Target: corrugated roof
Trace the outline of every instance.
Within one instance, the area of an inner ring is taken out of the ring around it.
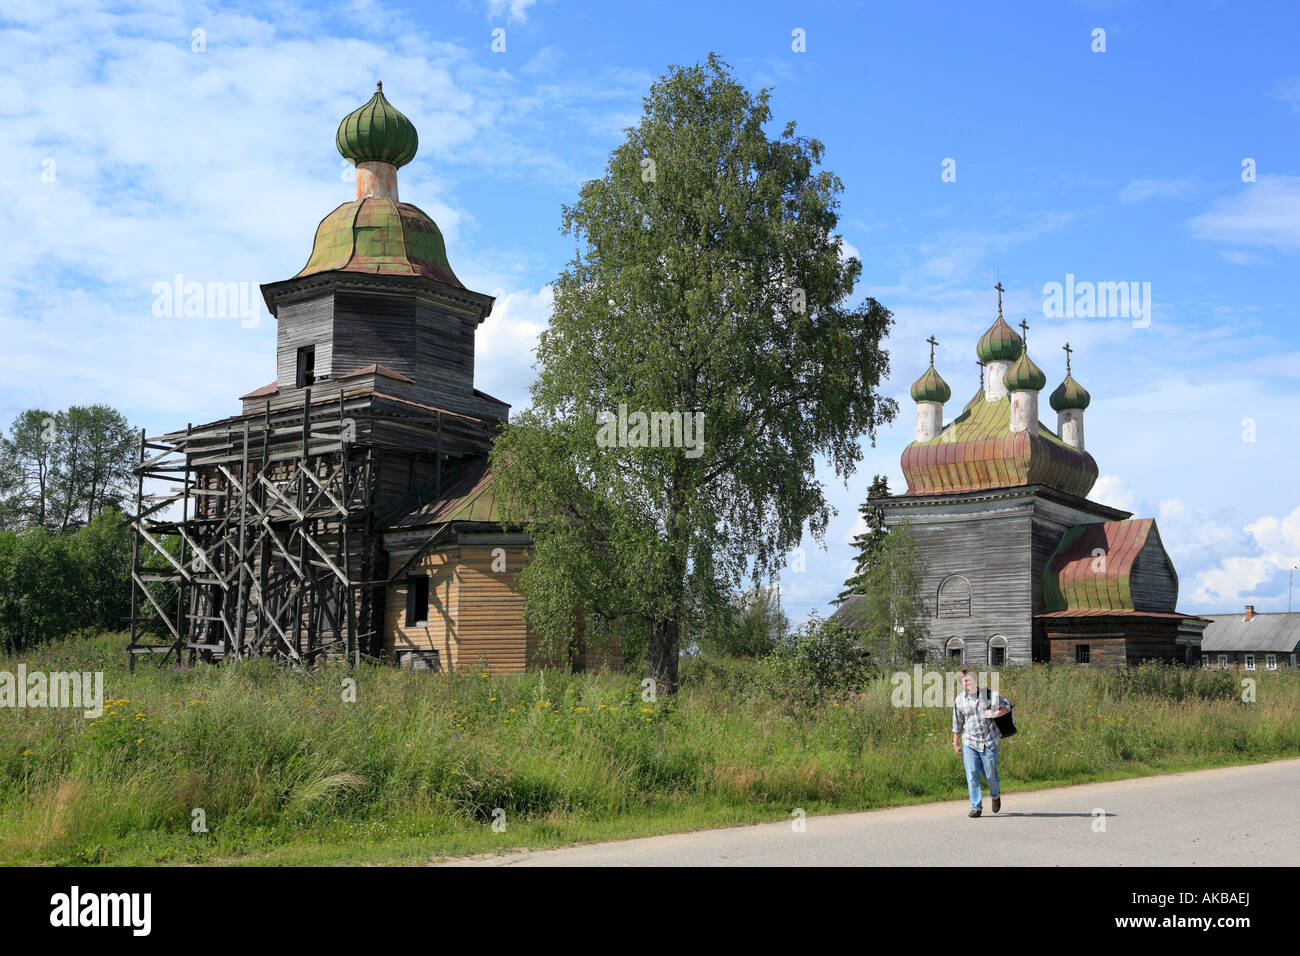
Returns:
[[[1211,622],[1205,629],[1201,644],[1203,651],[1281,652],[1286,653],[1296,652],[1300,643],[1300,612],[1286,613],[1256,613],[1248,622],[1242,613],[1227,615],[1205,615]]]

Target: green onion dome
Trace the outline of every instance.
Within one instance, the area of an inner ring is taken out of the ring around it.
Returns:
[[[923,375],[912,385],[910,393],[913,400],[917,402],[936,402],[940,404],[946,403],[951,397],[951,392],[950,388],[939,375],[932,364]]]
[[[977,346],[977,357],[985,364],[996,361],[1014,361],[1021,355],[1023,348],[1021,337],[1009,326],[999,313],[998,319],[979,340]]]
[[[373,97],[365,104],[345,117],[340,124],[336,137],[336,144],[341,154],[356,165],[365,162],[385,162],[400,167],[410,162],[416,154],[418,146],[417,132],[410,120],[391,105],[383,95],[381,82]]]
[[[1005,385],[1009,391],[1023,391],[1028,390],[1039,391],[1046,386],[1046,376],[1042,371],[1028,356],[1027,352],[1022,352],[1019,357],[1006,372],[1003,379]]]
[[[1087,408],[1090,402],[1090,394],[1067,372],[1066,378],[1054,391],[1050,396],[1049,403],[1054,410],[1059,412],[1069,409],[1083,410]]]

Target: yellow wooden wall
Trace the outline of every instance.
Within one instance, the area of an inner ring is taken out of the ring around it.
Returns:
[[[389,655],[412,649],[437,649],[444,667],[455,658],[457,639],[458,594],[455,579],[455,571],[460,549],[453,548],[422,555],[408,570],[408,574],[426,573],[430,575],[428,620],[425,626],[406,627],[407,586],[404,580],[386,589],[384,649]]]
[[[407,571],[407,575],[426,573],[430,575],[430,606],[426,626],[405,627],[406,585],[404,580],[387,587],[384,649],[391,654],[415,648],[437,648],[444,669],[485,667],[489,673],[520,673],[531,667],[560,665],[562,660],[540,656],[537,633],[525,626],[523,615],[525,602],[515,580],[530,558],[530,551],[524,546],[487,543],[466,543],[420,556]],[[576,662],[588,670],[610,667],[620,670],[623,664],[621,649],[617,646],[582,648]]]

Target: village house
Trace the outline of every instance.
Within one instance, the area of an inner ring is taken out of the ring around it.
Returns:
[[[1300,612],[1256,613],[1254,605],[1246,605],[1243,614],[1210,615],[1202,639],[1202,661],[1206,666],[1225,667],[1240,667],[1246,670],[1276,670],[1280,668],[1297,666],[1297,656],[1300,652]]]

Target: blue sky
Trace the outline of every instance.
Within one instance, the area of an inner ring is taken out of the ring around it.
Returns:
[[[261,283],[290,277],[305,263],[317,222],[352,193],[332,140],[340,118],[370,96],[375,81],[420,130],[420,154],[401,174],[402,198],[431,213],[446,233],[450,262],[466,285],[498,297],[479,339],[477,386],[520,407],[526,406],[533,344],[549,313],[549,285],[573,251],[559,231],[560,207],[601,170],[658,74],[719,52],[749,88],[773,87],[774,133],[789,120],[827,146],[824,163],[844,181],[840,233],[865,266],[859,290],[895,312],[888,391],[902,408],[847,486],[821,471],[838,516],[822,545],[805,539],[805,569],[783,575],[784,604],[795,616],[826,605],[848,573],[859,504],[875,471],[903,489],[898,459],[914,428],[907,388],[925,367],[928,335],[940,339],[936,365],[955,391],[949,417],[977,387],[974,343],[997,314],[992,284],[1001,276],[1009,321],[1029,320],[1031,351],[1054,387],[1065,372],[1061,344],[1071,342],[1075,376],[1092,392],[1086,439],[1102,473],[1092,497],[1156,520],[1180,574],[1182,611],[1286,610],[1289,568],[1300,563],[1300,337],[1294,321],[1300,242],[1300,10],[1292,3],[569,3],[562,0],[471,0],[434,4],[112,4],[8,0],[0,14],[0,110],[8,143],[0,162],[0,227],[7,240],[0,292],[0,426],[26,407],[108,402],[153,431],[236,413],[238,396],[273,379],[274,321],[155,317],[153,287],[182,273],[186,280]],[[1069,275],[1088,282],[1149,282],[1154,302],[1149,326],[1121,317],[1045,317],[1043,286]],[[505,52],[492,52],[494,29],[504,29]],[[941,179],[946,159],[955,161],[955,182]]]

